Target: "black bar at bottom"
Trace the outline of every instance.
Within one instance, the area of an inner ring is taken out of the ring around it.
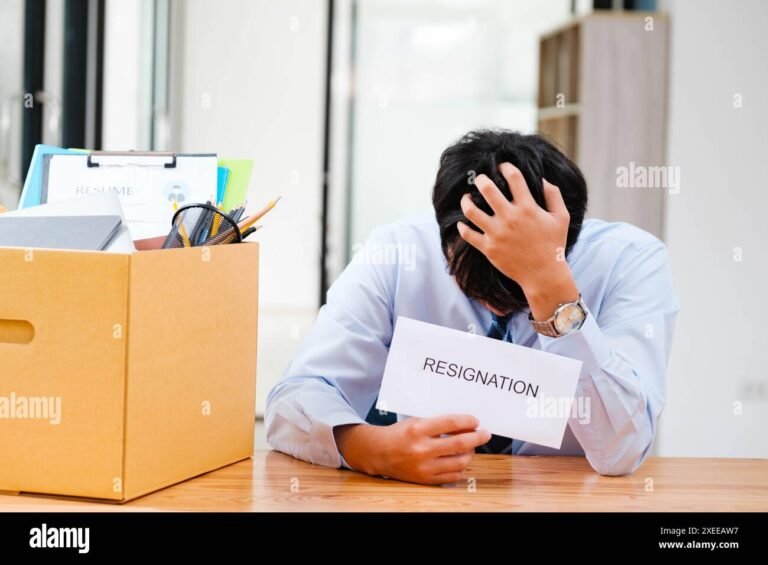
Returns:
[[[316,560],[366,561],[366,555],[381,555],[393,560],[424,552],[433,559],[441,555],[455,558],[458,552],[476,553],[481,562],[496,554],[511,560],[525,556],[548,559],[563,554],[580,560],[605,556],[607,561],[616,562],[640,555],[657,554],[715,555],[722,561],[742,552],[763,549],[766,514],[641,513],[637,514],[601,513],[592,514],[422,513],[317,514],[251,513],[236,514],[115,512],[105,513],[0,514],[0,545],[4,563],[10,556],[97,558],[112,556],[135,557],[167,555],[178,557],[212,554],[221,557],[230,554],[248,555],[256,563],[271,554],[294,558],[300,553]],[[301,496],[286,491],[286,509],[301,510]],[[418,510],[418,496],[411,503]]]

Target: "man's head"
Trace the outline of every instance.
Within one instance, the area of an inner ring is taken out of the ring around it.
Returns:
[[[461,221],[473,228],[478,229],[464,215],[460,203],[463,195],[469,193],[475,205],[491,216],[493,212],[474,184],[477,175],[485,174],[494,182],[508,200],[512,200],[510,189],[497,167],[506,161],[516,166],[522,173],[536,203],[546,210],[542,182],[543,178],[558,187],[570,215],[570,220],[565,251],[566,255],[575,243],[580,231],[587,205],[587,188],[583,176],[575,164],[550,143],[538,135],[524,135],[505,130],[479,130],[470,132],[443,152],[433,191],[433,203],[439,228],[443,252],[447,260],[450,273],[467,296],[480,301],[499,312],[518,312],[528,305],[520,285],[497,270],[484,255],[461,238],[456,223]]]

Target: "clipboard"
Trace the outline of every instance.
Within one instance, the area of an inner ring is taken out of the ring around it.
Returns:
[[[174,211],[174,203],[179,206],[195,202],[205,202],[216,194],[217,186],[218,167],[216,154],[181,154],[162,152],[140,152],[136,151],[120,152],[95,151],[88,154],[43,155],[41,202],[47,203],[100,193],[110,192],[117,195],[124,210],[126,222],[134,240],[150,238],[168,234]]]
[[[68,149],[42,144],[36,144],[34,151],[25,180],[18,208],[23,209],[40,205],[41,203],[41,184],[43,157],[49,154],[83,154],[88,152],[84,150],[72,149]]]

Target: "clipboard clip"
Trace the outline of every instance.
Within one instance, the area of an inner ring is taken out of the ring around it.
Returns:
[[[92,168],[103,166],[107,167],[122,166],[161,166],[165,168],[176,168],[177,162],[177,157],[176,153],[170,152],[131,151],[92,151],[87,158],[87,167]],[[148,164],[146,163],[139,164],[126,162],[124,163],[118,163],[110,162],[109,164],[97,162],[100,157],[112,158],[117,157],[127,157],[131,158],[140,157],[160,158],[161,162]]]

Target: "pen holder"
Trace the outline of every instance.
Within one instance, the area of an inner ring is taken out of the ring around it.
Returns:
[[[210,204],[191,204],[178,209],[172,218],[172,227],[163,245],[164,249],[172,248],[220,245],[242,242],[242,236],[239,226],[230,216]]]

